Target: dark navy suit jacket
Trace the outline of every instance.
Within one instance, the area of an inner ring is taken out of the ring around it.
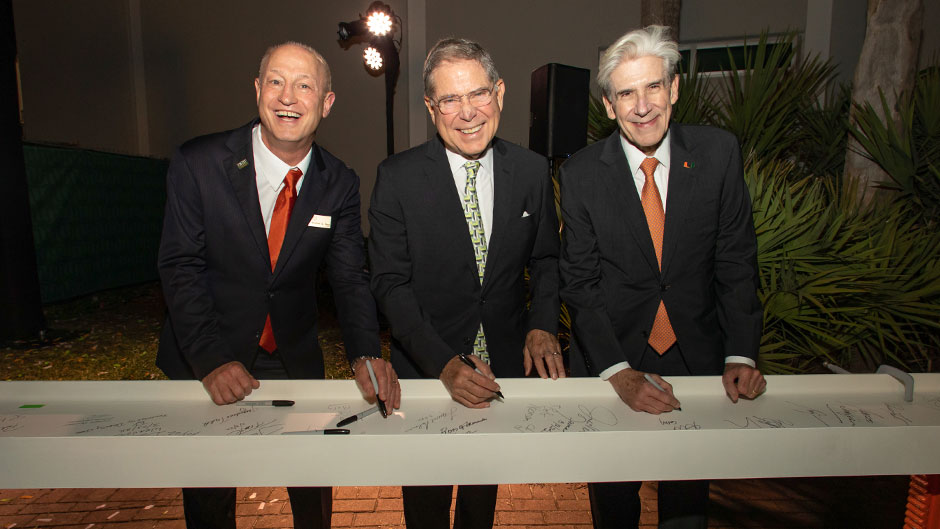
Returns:
[[[169,314],[161,336],[157,364],[171,379],[200,379],[226,362],[239,361],[248,366],[255,355],[266,317],[270,313],[277,346],[291,378],[324,378],[324,368],[318,337],[317,281],[319,268],[325,266],[337,308],[348,357],[379,354],[378,332],[374,301],[369,291],[360,218],[359,177],[345,164],[314,143],[312,159],[293,210],[276,266],[272,272],[256,183],[250,133],[255,121],[236,130],[199,137],[181,145],[170,163],[167,179],[167,205],[157,265]],[[314,215],[329,219],[329,227],[308,226]]]

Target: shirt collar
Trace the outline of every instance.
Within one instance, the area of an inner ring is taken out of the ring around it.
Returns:
[[[628,141],[621,133],[620,136],[622,148],[627,158],[630,169],[634,174],[639,170],[641,164],[648,156],[635,146]],[[668,129],[665,137],[653,155],[664,168],[668,171],[670,163],[670,132]]]
[[[465,176],[466,172],[463,166],[469,161],[471,161],[458,154],[451,151],[445,148],[445,151],[452,174],[457,175]],[[493,153],[492,146],[488,147],[483,156],[477,159],[481,164],[481,170],[485,170],[492,173],[493,169]]]
[[[305,177],[312,158],[312,146],[302,161],[295,166],[288,165],[270,151],[261,138],[260,123],[252,129],[252,143],[256,174],[261,175],[266,182],[274,189],[278,188],[291,168],[296,167],[301,170]]]

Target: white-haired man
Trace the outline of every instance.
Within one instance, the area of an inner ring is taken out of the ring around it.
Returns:
[[[766,385],[756,365],[763,313],[757,296],[756,240],[752,223],[750,199],[743,177],[740,149],[733,135],[715,128],[669,124],[673,105],[678,100],[677,46],[663,26],[652,26],[625,34],[603,54],[597,77],[609,118],[617,120],[618,130],[608,138],[581,150],[561,167],[561,186],[563,223],[562,296],[572,314],[571,373],[575,376],[599,376],[611,383],[623,401],[635,411],[657,414],[670,412],[681,405],[662,376],[720,375],[730,400],[757,397]],[[659,489],[660,527],[707,527],[708,481],[662,482]],[[640,513],[639,483],[590,483],[590,495],[595,528],[637,527]]]

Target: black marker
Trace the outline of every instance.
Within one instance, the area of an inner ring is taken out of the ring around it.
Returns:
[[[350,434],[350,429],[334,428],[328,428],[330,429],[314,430],[296,431],[292,431],[282,432],[282,435],[345,435]]]
[[[459,354],[458,357],[462,362],[473,369],[477,373],[482,375],[482,372],[478,369],[477,369],[475,365],[466,354]],[[504,397],[500,390],[494,393],[503,401]]]
[[[361,419],[380,410],[378,406],[374,406],[364,411],[348,417],[338,422],[337,425],[339,427],[345,426]]]
[[[296,403],[292,400],[269,400],[265,401],[244,401],[233,403],[239,406],[262,406],[285,407],[289,407],[294,405]]]

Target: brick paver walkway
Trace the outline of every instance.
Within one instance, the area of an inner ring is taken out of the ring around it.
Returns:
[[[894,528],[902,526],[908,479],[902,476],[883,477],[741,480],[714,481],[711,490],[710,528]],[[31,489],[27,490],[0,490],[0,529],[53,527],[60,529],[184,529],[180,489]],[[495,522],[498,529],[587,529],[592,527],[586,485],[581,484],[528,484],[500,485]],[[399,487],[336,487],[334,491],[333,528],[404,529]],[[239,529],[278,529],[291,527],[290,506],[285,488],[240,488],[237,509]],[[656,523],[656,484],[646,483],[641,490],[644,509],[640,526],[652,528]]]

